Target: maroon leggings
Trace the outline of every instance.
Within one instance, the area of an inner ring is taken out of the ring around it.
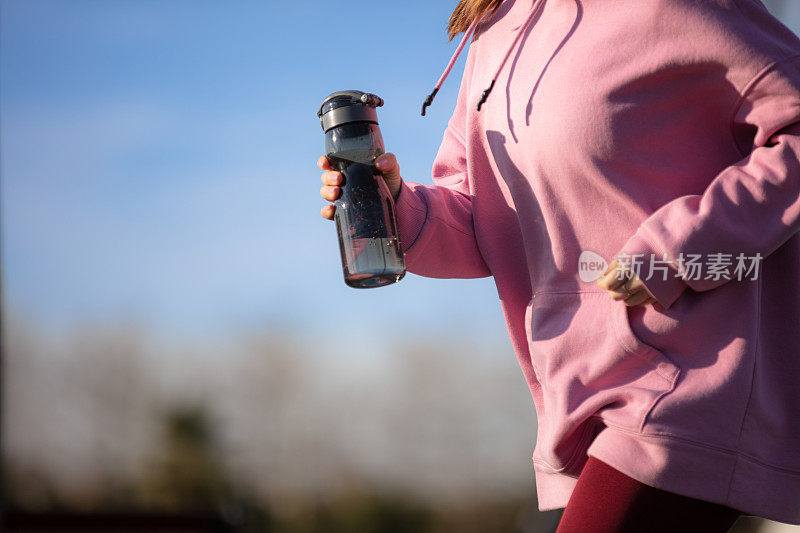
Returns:
[[[727,532],[742,513],[727,506],[679,495],[646,485],[629,477],[596,458],[590,456],[580,476],[559,523],[556,533],[616,533],[639,532],[723,533]]]

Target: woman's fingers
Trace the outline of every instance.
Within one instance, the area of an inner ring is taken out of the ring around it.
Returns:
[[[395,155],[391,153],[385,153],[376,159],[375,164],[378,169],[387,180],[400,180],[399,167]]]
[[[632,274],[628,274],[634,278],[632,279],[626,278],[625,280],[621,280],[616,287],[609,289],[609,291],[613,299],[618,300],[626,300],[631,295],[644,290],[644,284],[636,277]],[[649,295],[645,290],[645,294]]]
[[[618,268],[618,260],[614,259],[609,265],[608,269],[596,280],[597,284],[602,288],[609,291],[613,291],[617,290],[628,281],[631,272],[626,269],[622,269]],[[624,289],[619,289],[623,292],[624,292]]]
[[[321,211],[321,216],[326,219],[333,220],[335,211],[335,207],[334,204],[328,204],[322,208]]]
[[[642,305],[646,303],[650,298],[649,294],[644,290],[638,290],[640,291],[633,292],[623,300],[626,306],[633,306]]]
[[[325,171],[320,178],[323,184],[320,190],[320,195],[326,200],[333,202],[340,197],[344,183],[344,177],[341,172],[335,171],[331,165],[327,157],[323,155],[318,158],[317,165],[320,169]],[[399,165],[393,153],[385,153],[375,160],[375,166],[379,171],[383,177],[393,198],[397,199],[401,186],[402,179],[400,175]],[[321,208],[321,216],[328,219],[333,219],[335,209],[335,205],[328,205]]]
[[[343,178],[342,174],[339,172],[330,170],[323,173],[321,177],[322,182],[326,185],[333,186],[338,186],[342,184]]]
[[[323,198],[331,202],[335,201],[341,195],[341,188],[339,187],[343,182],[343,177],[340,173],[333,170],[327,157],[323,155],[317,160],[317,166],[322,170],[327,171],[322,174],[321,179],[324,185],[320,188],[320,193]],[[328,204],[321,208],[320,213],[322,217],[330,220],[334,220],[335,208],[335,204]]]
[[[616,299],[623,299],[628,294],[644,288],[644,284],[635,273],[630,270],[626,267],[619,268],[617,259],[613,259],[608,268],[596,281],[597,285],[610,292],[616,292],[624,297]]]
[[[393,198],[396,200],[400,191],[402,180],[400,173],[399,165],[395,156],[393,153],[388,152],[383,154],[375,160],[375,166],[381,173]]]
[[[656,301],[636,274],[626,268],[620,273],[618,266],[618,260],[614,259],[610,264],[607,270],[600,276],[596,279],[596,284],[608,292],[612,299],[618,301],[623,301],[627,306],[645,305]]]
[[[631,274],[626,271],[626,272],[621,276],[612,272],[610,275],[610,278],[607,283],[607,290],[615,291],[620,292],[625,292],[625,285],[632,290],[634,282],[630,280]]]
[[[322,186],[320,190],[321,196],[325,199],[332,202],[336,200],[339,196],[342,190],[338,187],[332,186]]]

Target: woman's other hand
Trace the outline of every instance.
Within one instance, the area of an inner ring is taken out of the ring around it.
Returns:
[[[393,198],[396,200],[400,191],[402,180],[400,176],[399,165],[393,153],[384,153],[375,160],[375,166],[380,172]],[[334,202],[340,196],[344,178],[341,173],[333,170],[326,156],[321,156],[318,160],[317,164],[320,169],[324,171],[321,178],[323,183],[320,193],[322,197],[330,202]],[[335,205],[332,203],[325,206],[321,209],[321,217],[332,220],[334,219]]]
[[[624,300],[624,303],[628,306],[646,305],[657,301],[644,285],[637,275],[625,266],[618,268],[618,260],[614,259],[610,264],[608,269],[596,280],[597,285],[607,291],[613,300]],[[622,275],[618,274],[621,269]],[[627,285],[628,291],[625,290]]]

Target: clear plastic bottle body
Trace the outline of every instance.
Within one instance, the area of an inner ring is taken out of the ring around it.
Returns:
[[[394,283],[402,279],[406,271],[402,252],[398,236],[394,200],[383,178],[374,170],[373,161],[384,152],[384,146],[378,125],[370,122],[355,122],[334,127],[325,133],[326,154],[333,168],[342,173],[344,180],[341,197],[335,201],[335,223],[339,241],[345,284],[355,288],[374,288]]]

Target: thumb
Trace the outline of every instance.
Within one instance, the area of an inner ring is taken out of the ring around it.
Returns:
[[[615,257],[610,263],[607,268],[603,275],[607,275],[610,272],[615,269],[618,262],[618,261]]]
[[[397,182],[401,179],[399,165],[393,153],[385,153],[376,159],[375,164],[377,168],[388,183],[391,182]]]

